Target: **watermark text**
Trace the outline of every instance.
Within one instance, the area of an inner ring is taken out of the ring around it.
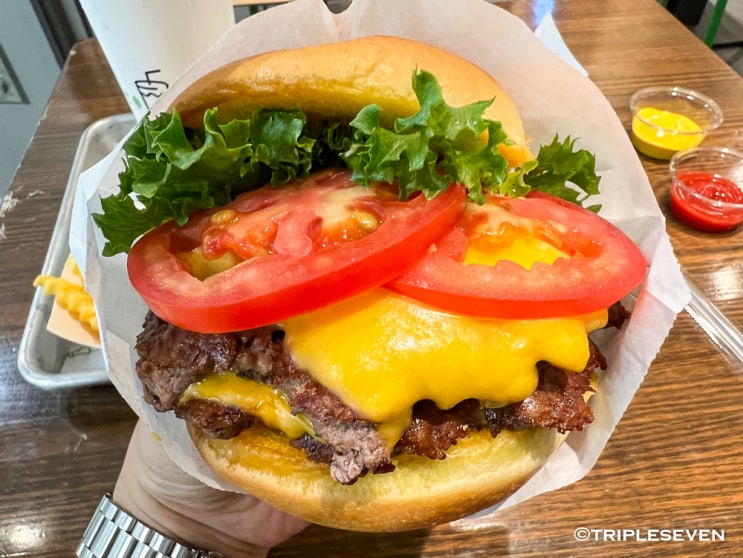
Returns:
[[[703,528],[688,529],[684,528],[599,528],[577,527],[573,534],[576,540],[582,542],[598,542],[602,543],[621,542],[695,542],[703,543],[710,542],[725,542],[725,529]]]

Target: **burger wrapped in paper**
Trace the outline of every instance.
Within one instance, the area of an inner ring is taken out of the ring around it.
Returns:
[[[102,254],[126,259],[129,281],[149,310],[133,346],[138,389],[146,404],[144,415],[176,416],[211,469],[231,484],[310,521],[338,528],[374,531],[415,529],[466,516],[508,498],[541,468],[571,432],[589,430],[595,417],[588,398],[606,389],[603,374],[612,359],[598,348],[629,323],[625,298],[646,279],[647,262],[634,241],[598,214],[591,197],[599,193],[594,156],[565,136],[532,150],[515,103],[491,75],[458,55],[421,41],[378,35],[313,46],[275,50],[229,62],[181,89],[166,110],[141,123],[124,145],[126,157],[118,191],[103,197],[93,217],[106,239]]]

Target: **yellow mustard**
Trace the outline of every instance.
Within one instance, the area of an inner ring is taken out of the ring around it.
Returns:
[[[643,107],[632,120],[632,142],[637,150],[651,157],[659,159],[669,159],[675,152],[695,147],[703,140],[705,133],[695,121],[685,115],[649,107]]]

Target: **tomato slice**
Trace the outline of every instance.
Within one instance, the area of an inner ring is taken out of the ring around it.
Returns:
[[[546,194],[535,192],[524,198],[508,198],[489,196],[482,207],[469,202],[458,224],[412,270],[388,284],[388,288],[444,310],[479,317],[526,319],[567,316],[591,312],[606,307],[619,300],[642,281],[646,272],[646,260],[632,241],[615,226],[593,213],[578,206]]]
[[[406,271],[425,254],[430,246],[455,224],[465,205],[465,188],[456,185],[430,201],[420,195],[402,203],[391,187],[365,188],[352,182],[348,172],[324,171],[305,180],[274,188],[268,187],[241,195],[226,207],[196,213],[183,228],[169,222],[143,236],[133,247],[128,258],[128,270],[131,283],[156,315],[184,329],[208,333],[235,331],[262,326],[310,311],[383,284]]]

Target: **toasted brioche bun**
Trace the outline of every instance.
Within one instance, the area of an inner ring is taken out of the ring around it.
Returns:
[[[273,51],[233,62],[202,77],[187,88],[173,104],[187,127],[200,127],[204,111],[217,106],[220,121],[227,122],[235,118],[244,118],[260,108],[300,109],[311,118],[339,119],[352,117],[367,104],[380,104],[386,125],[391,125],[395,118],[408,116],[418,111],[419,105],[412,88],[412,73],[417,69],[432,73],[441,84],[446,102],[453,107],[484,100],[494,99],[484,116],[500,122],[514,145],[501,145],[501,152],[514,167],[533,157],[527,146],[521,119],[513,101],[492,77],[476,65],[445,50],[416,41],[386,36],[373,36],[348,41],[301,48]]]
[[[219,474],[255,496],[282,510],[311,522],[333,528],[373,532],[400,531],[430,527],[470,515],[504,499],[526,482],[564,440],[565,436],[553,430],[537,429],[501,432],[494,440],[486,430],[471,433],[448,450],[446,460],[433,460],[420,456],[404,455],[392,459],[397,468],[390,473],[365,475],[352,485],[343,485],[332,479],[327,466],[308,461],[304,452],[290,446],[285,438],[263,427],[253,427],[228,440],[209,438],[189,424],[189,431],[197,448],[208,464]]]

